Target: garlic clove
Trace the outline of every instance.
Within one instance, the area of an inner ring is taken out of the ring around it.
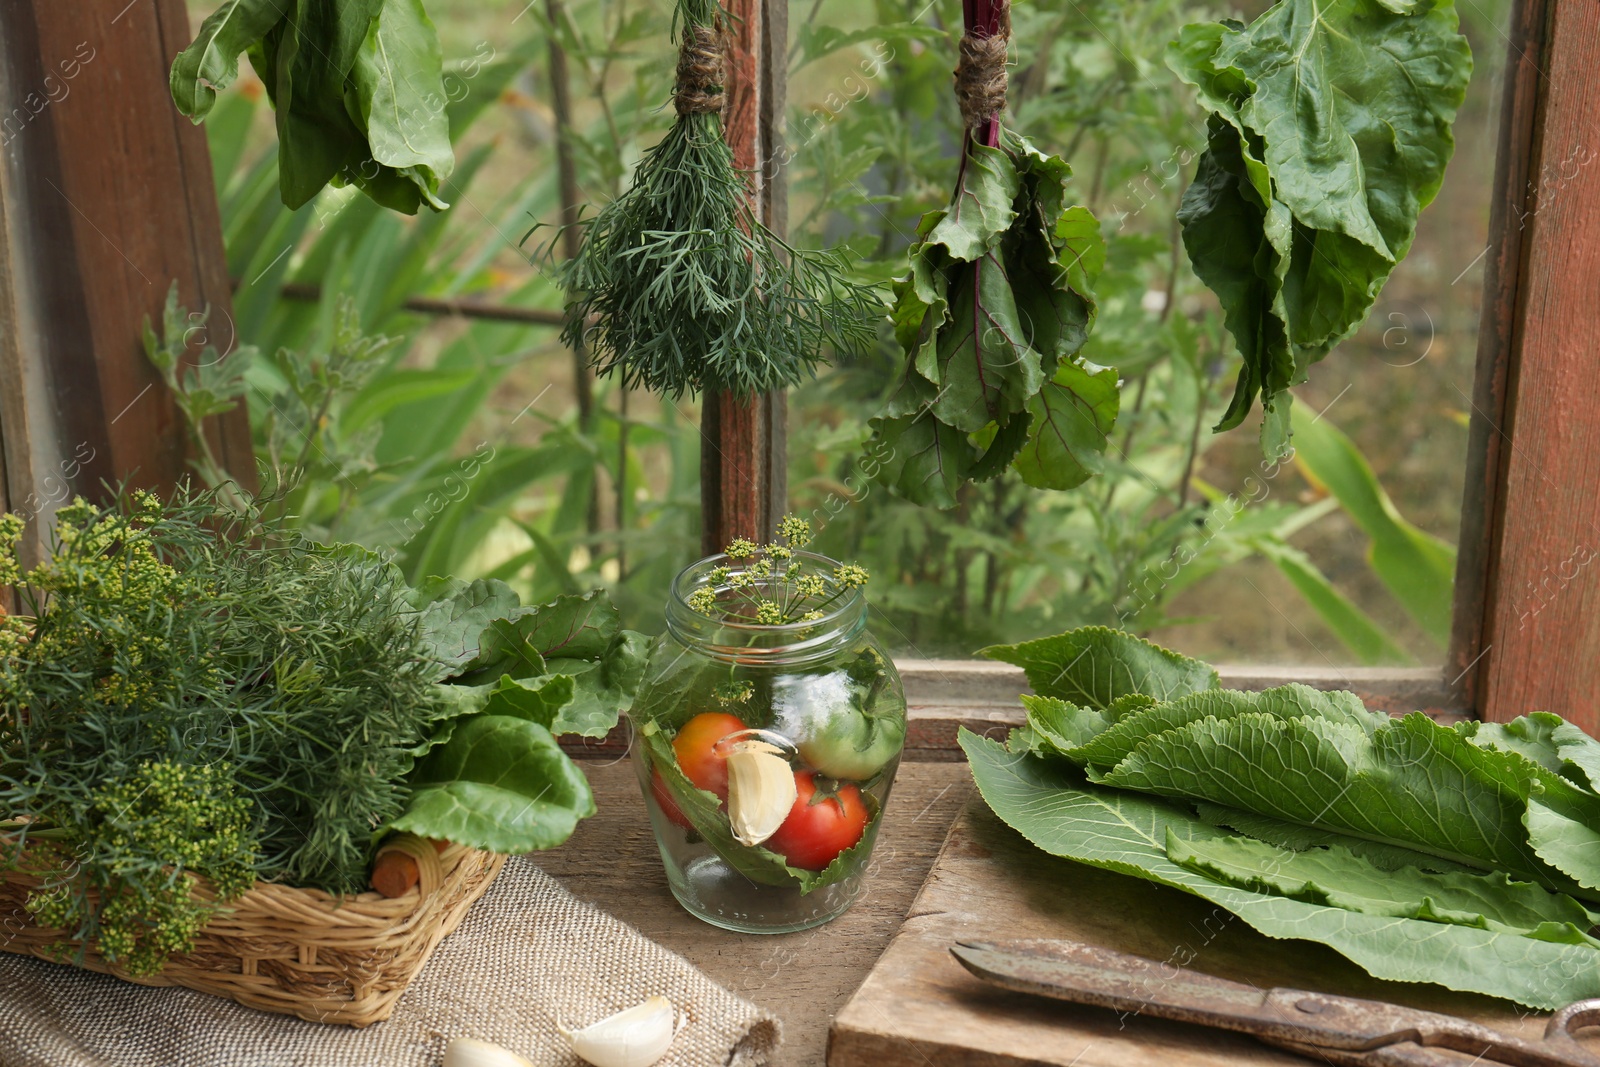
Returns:
[[[757,846],[773,835],[785,821],[797,798],[797,789],[792,768],[779,747],[758,740],[739,742],[726,759],[729,776],[729,819],[736,839],[745,846]]]
[[[558,1027],[577,1055],[595,1067],[649,1067],[663,1057],[671,1045],[679,1028],[671,1002],[661,996],[652,996],[639,1004],[574,1032]]]
[[[443,1067],[534,1067],[531,1061],[500,1046],[470,1037],[457,1037],[450,1042],[444,1053]]]

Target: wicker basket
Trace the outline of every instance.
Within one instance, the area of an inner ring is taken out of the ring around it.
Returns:
[[[386,1019],[402,993],[442,940],[461,923],[473,902],[486,891],[503,866],[506,857],[452,845],[438,855],[439,865],[424,864],[421,883],[393,900],[373,892],[339,898],[324,892],[262,882],[229,904],[205,926],[191,952],[171,957],[159,974],[133,979],[105,962],[91,945],[82,966],[144,985],[181,986],[224,997],[261,1010],[294,1015],[303,1019],[362,1027]],[[24,925],[3,946],[5,951],[57,961],[62,931]],[[22,870],[0,874],[0,912],[20,916],[27,895],[40,881]]]

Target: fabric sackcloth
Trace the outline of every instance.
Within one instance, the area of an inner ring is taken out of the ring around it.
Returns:
[[[466,1035],[502,1045],[543,1067],[582,1067],[556,1026],[579,1028],[659,993],[688,1017],[661,1066],[671,1067],[760,1067],[774,1054],[781,1038],[778,1019],[719,986],[686,961],[599,909],[579,901],[525,857],[513,857],[455,932],[443,941],[386,1020],[361,1030],[266,1013],[189,989],[141,987],[101,974],[0,952],[0,1067],[439,1067],[448,1039]]]

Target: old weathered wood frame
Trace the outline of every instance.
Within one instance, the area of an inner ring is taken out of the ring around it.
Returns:
[[[213,308],[206,339],[228,350],[229,294],[205,137],[172,109],[166,95],[165,66],[187,37],[183,0],[141,0],[113,13],[86,0],[18,0],[0,6],[0,508],[44,515],[67,492],[95,493],[103,479],[132,475],[137,484],[169,484],[184,472],[185,450],[179,416],[138,349],[138,325],[157,312],[171,278],[188,306]],[[1443,674],[1424,670],[1224,670],[1228,682],[1254,688],[1289,680],[1358,690],[1379,706],[1501,719],[1544,707],[1600,730],[1600,569],[1587,566],[1600,552],[1600,447],[1600,283],[1600,169],[1591,167],[1599,125],[1600,12],[1575,0],[1517,0],[1511,22],[1461,533],[1453,641]],[[709,396],[703,418],[705,542],[709,550],[735,535],[765,534],[785,506],[785,402],[778,394],[744,404]],[[782,142],[787,7],[783,0],[736,0],[728,133],[762,219],[781,232],[786,221]],[[912,746],[946,750],[955,725],[1013,718],[1020,675],[994,664],[922,661],[903,664],[917,710]],[[213,429],[219,454],[239,477],[250,478],[248,428],[240,411]]]
[[[782,392],[746,399],[710,393],[703,398],[701,423],[702,547],[706,554],[716,553],[735,536],[767,540],[786,507],[787,403]],[[725,131],[737,168],[749,174],[752,211],[774,233],[787,231],[786,175],[782,165],[788,42],[787,0],[732,0],[724,5],[733,18]]]
[[[1554,710],[1594,732],[1600,728],[1600,569],[1588,566],[1600,552],[1600,366],[1593,355],[1600,346],[1600,167],[1590,166],[1599,154],[1600,99],[1595,74],[1600,68],[1600,10],[1576,0],[1517,0],[1512,16],[1469,446],[1467,483],[1456,580],[1455,629],[1447,675],[1464,705],[1495,721],[1538,709]]]
[[[225,354],[233,347],[230,293],[208,149],[204,134],[176,112],[168,96],[166,66],[190,38],[184,0],[141,0],[121,8],[80,0],[9,0],[0,6],[0,508],[43,521],[70,495],[103,496],[105,484],[126,479],[136,486],[170,486],[186,471],[186,435],[179,413],[141,349],[141,327],[147,315],[158,322],[169,286],[176,280],[181,301],[195,310],[210,307],[210,319],[194,322],[186,337],[195,352],[209,343]],[[242,408],[211,426],[212,445],[227,468],[248,485],[255,481],[248,425]],[[30,521],[34,550],[47,522]]]

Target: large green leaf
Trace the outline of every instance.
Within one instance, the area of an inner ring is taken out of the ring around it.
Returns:
[[[1469,720],[1454,725],[1455,731],[1475,745],[1485,748],[1516,753],[1554,773],[1562,773],[1564,768],[1559,739],[1563,730],[1575,733],[1590,744],[1596,743],[1553,713],[1537,712],[1503,723]]]
[[[999,245],[1001,238],[1016,219],[1017,211],[1014,202],[1021,189],[1021,178],[1011,154],[1004,150],[975,144],[971,148],[961,183],[953,200],[924,238],[918,253],[936,264],[957,261],[975,263]]]
[[[1219,432],[1240,425],[1266,381],[1272,383],[1266,390],[1270,395],[1292,383],[1293,360],[1288,350],[1284,324],[1272,309],[1281,284],[1280,257],[1265,232],[1268,208],[1247,175],[1238,131],[1215,113],[1208,119],[1208,145],[1178,212],[1185,246],[1195,273],[1219,297],[1228,329],[1244,359],[1232,400],[1216,428]]]
[[[570,837],[578,821],[596,812],[590,786],[547,729],[527,718],[479,714],[458,727],[448,742],[432,751],[418,764],[410,779],[414,791],[406,811],[390,824],[390,828],[502,853],[520,853],[556,847]]]
[[[602,591],[560,596],[546,605],[520,607],[516,593],[499,580],[481,579],[470,584],[454,579],[437,579],[421,587],[413,596],[423,606],[422,638],[456,684],[448,688],[485,692],[485,713],[523,715],[561,735],[604,736],[616,723],[637,690],[644,665],[646,637],[620,629],[618,611]]]
[[[1148,739],[1207,719],[1222,722],[1248,715],[1261,715],[1281,720],[1313,718],[1355,726],[1369,733],[1388,722],[1388,716],[1367,711],[1352,694],[1321,691],[1294,683],[1257,693],[1215,689],[1196,692],[1128,714],[1077,748],[1061,752],[1076,762],[1110,771]],[[1030,713],[1029,724],[1038,728]]]
[[[877,441],[875,454],[883,457],[878,478],[893,491],[918,504],[944,509],[956,506],[956,491],[969,474],[977,457],[967,435],[943,422],[930,410],[918,414],[870,420]]]
[[[239,57],[282,20],[294,0],[228,0],[204,20],[195,39],[173,62],[169,79],[171,94],[180,111],[198,123],[207,117],[216,101],[218,92],[228,87],[237,76]]]
[[[1412,867],[1383,870],[1338,844],[1296,851],[1247,838],[1194,839],[1168,831],[1167,852],[1172,861],[1225,884],[1368,914],[1459,924],[1493,930],[1528,931],[1544,923],[1571,924],[1580,935],[1596,921],[1582,904],[1567,895],[1552,893],[1535,883],[1514,881],[1503,873],[1428,872]]]
[[[1417,712],[1369,732],[1357,724],[1313,718],[1282,719],[1254,711],[1224,720],[1206,718],[1148,737],[1100,780],[1102,784],[1176,798],[1205,800],[1332,831],[1405,846],[1478,867],[1515,872],[1538,881],[1551,875],[1529,852],[1522,820],[1529,794],[1535,787],[1535,765],[1483,750]]]
[[[559,735],[573,734],[590,737],[603,737],[618,723],[621,713],[630,708],[641,683],[649,638],[641,633],[623,630],[619,632],[597,662],[557,658],[550,661],[550,669],[570,674],[574,682],[573,700],[561,709],[554,729]]]
[[[982,797],[997,814],[1045,852],[1164,884],[1199,896],[1233,912],[1267,937],[1313,940],[1332,947],[1377,977],[1400,981],[1418,981],[1506,998],[1537,1008],[1552,1009],[1600,993],[1600,954],[1573,927],[1545,925],[1521,933],[1366,913],[1241,888],[1217,881],[1170,859],[1168,841],[1213,842],[1220,834],[1181,807],[1163,800],[1085,783],[1067,767],[1015,752],[963,729],[960,738]]]
[[[1061,362],[1052,380],[1045,383],[1027,403],[1031,418],[1029,435],[1012,463],[1024,482],[1036,488],[1066,490],[1081,484],[1103,468],[1102,457],[1118,413],[1120,394],[1116,370],[1068,361]]]
[[[420,0],[382,0],[381,11],[374,18],[349,72],[359,121],[365,130],[373,161],[393,169],[415,186],[422,199],[438,210],[449,206],[438,198],[439,184],[455,167],[446,108],[442,53],[437,34]]]
[[[1600,743],[1573,725],[1563,722],[1552,729],[1550,737],[1556,746],[1558,756],[1564,765],[1570,765],[1592,791],[1600,791]],[[1551,713],[1535,713],[1535,717],[1541,715],[1547,715]]]
[[[263,41],[263,56],[272,66],[270,86],[276,114],[279,143],[279,189],[284,205],[294,210],[306,204],[332,180],[364,162],[369,155],[364,135],[347,114],[344,104],[345,78],[368,31],[379,0],[350,0],[336,5],[316,0],[295,0],[292,11]]]
[[[558,734],[557,723],[561,711],[572,700],[574,692],[574,680],[571,675],[556,674],[530,679],[517,679],[504,675],[498,683],[490,687],[482,711],[487,715],[518,717],[537,723],[554,734]]]
[[[1357,329],[1392,269],[1410,248],[1419,212],[1435,197],[1453,147],[1451,128],[1471,71],[1471,55],[1451,0],[1279,0],[1248,26],[1223,23],[1187,27],[1168,50],[1168,65],[1195,88],[1211,115],[1208,147],[1181,211],[1185,243],[1197,273],[1218,295],[1245,362],[1234,398],[1220,428],[1239,424],[1259,392],[1266,408],[1262,443],[1270,458],[1286,454],[1289,438],[1289,386],[1304,380],[1306,367]]]
[[[978,654],[1022,667],[1034,692],[1096,709],[1105,709],[1119,698],[1131,694],[1140,694],[1164,701],[1218,686],[1217,673],[1203,663],[1169,651],[1127,633],[1103,627],[1085,627],[1063,634],[1009,646],[989,646]]]
[[[1312,481],[1327,488],[1371,541],[1367,557],[1371,568],[1408,613],[1436,642],[1448,643],[1451,625],[1455,551],[1452,546],[1409,523],[1400,513],[1362,453],[1348,437],[1326,419],[1317,419],[1297,410],[1294,416],[1296,462]]]
[[[991,251],[950,278],[950,324],[939,331],[937,341],[938,380],[942,386],[930,411],[944,424],[970,434],[1025,408],[1044,382],[1040,355],[1026,335],[1007,270],[997,251]]]
[[[414,595],[414,605],[422,611],[421,629],[424,645],[432,655],[456,673],[479,657],[480,635],[492,622],[505,617],[519,608],[520,597],[503,582],[480,579],[470,583],[452,579],[433,579],[419,587]]]

